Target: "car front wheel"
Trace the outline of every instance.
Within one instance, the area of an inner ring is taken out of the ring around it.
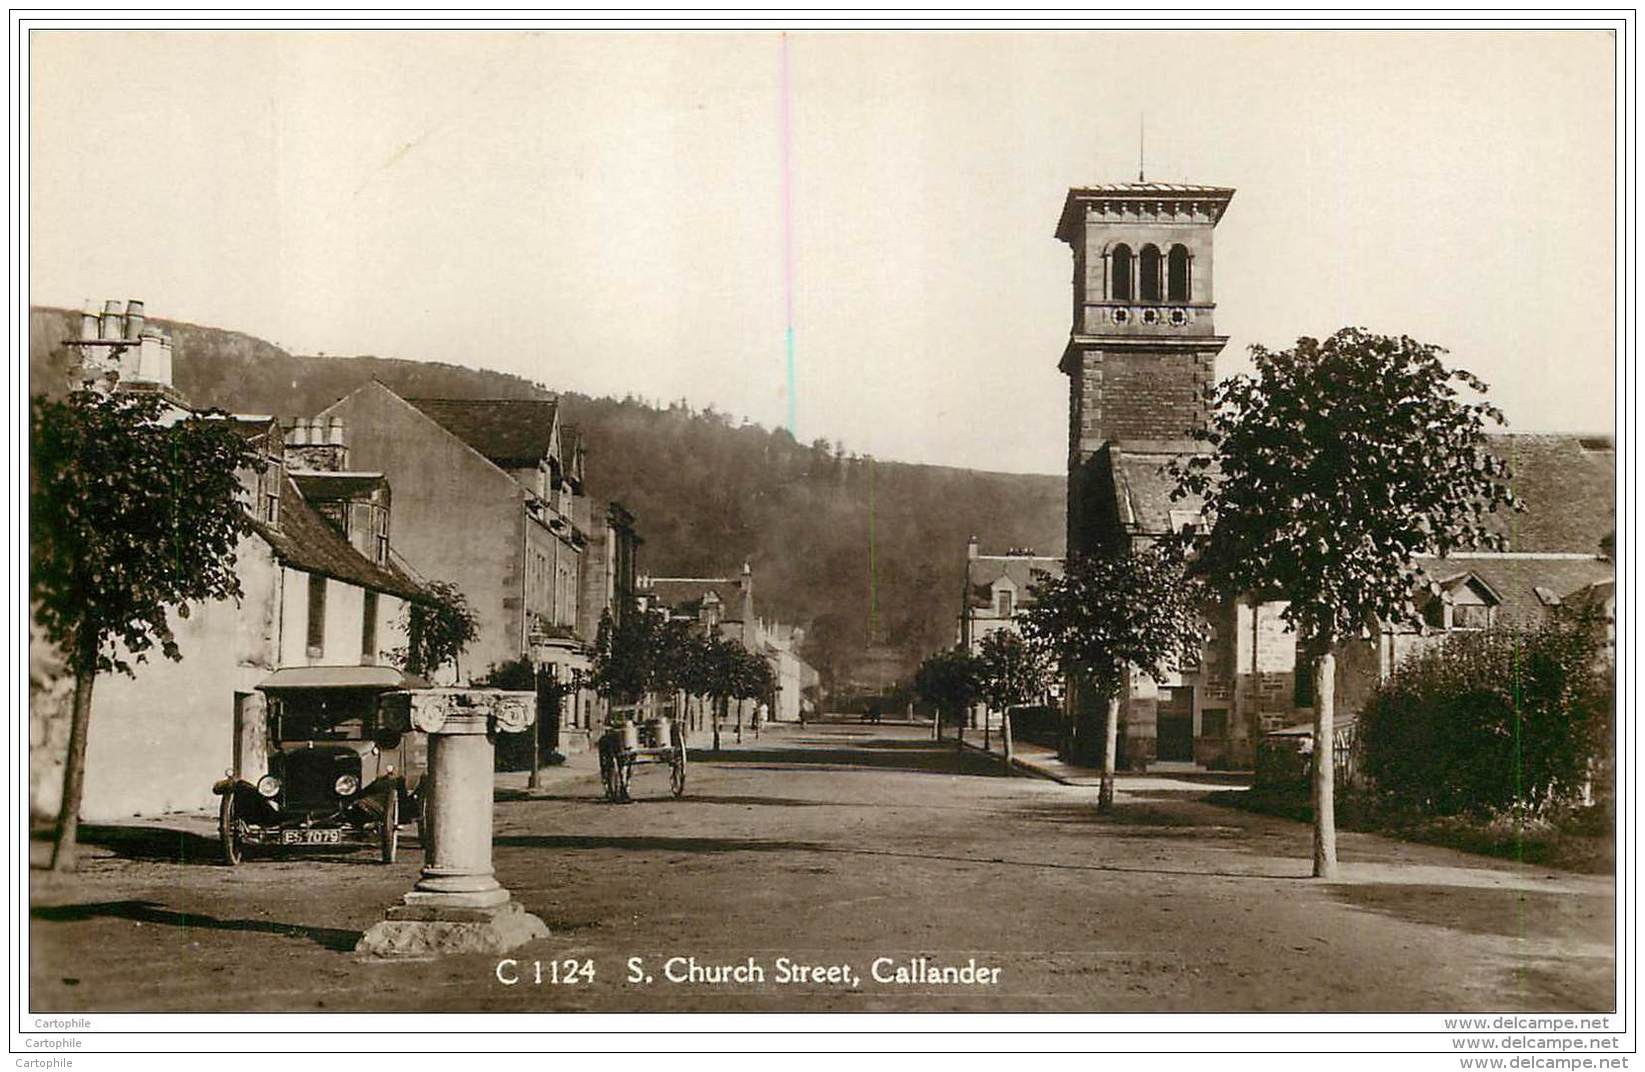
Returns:
[[[381,861],[389,865],[397,860],[399,813],[399,793],[396,787],[390,786],[384,795],[381,841]]]
[[[231,790],[224,793],[221,801],[219,817],[219,828],[222,862],[227,866],[235,866],[241,863],[243,858],[243,838],[237,814],[235,793]]]

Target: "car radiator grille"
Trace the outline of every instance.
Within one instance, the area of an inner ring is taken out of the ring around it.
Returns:
[[[357,770],[357,764],[350,764],[345,757],[327,752],[297,752],[286,755],[286,776],[284,780],[283,793],[288,807],[303,808],[327,807],[336,803],[335,781],[342,774]]]

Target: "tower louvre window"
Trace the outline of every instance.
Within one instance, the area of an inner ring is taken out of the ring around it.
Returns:
[[[1121,301],[1130,301],[1133,297],[1132,285],[1133,257],[1130,247],[1122,243],[1113,248],[1110,254],[1110,299]]]
[[[1141,300],[1156,302],[1161,300],[1161,273],[1162,259],[1158,248],[1149,243],[1142,248],[1139,259],[1140,293]]]
[[[1185,302],[1190,300],[1190,258],[1187,248],[1179,243],[1172,246],[1168,255],[1167,271],[1168,279],[1167,289],[1168,300]]]

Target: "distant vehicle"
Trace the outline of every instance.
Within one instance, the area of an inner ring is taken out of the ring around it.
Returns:
[[[257,687],[267,698],[270,753],[268,773],[253,783],[234,775],[216,782],[212,791],[221,796],[219,831],[223,862],[231,867],[242,862],[248,845],[278,849],[351,845],[376,847],[384,864],[396,861],[401,816],[415,815],[421,840],[425,824],[423,780],[427,765],[427,737],[394,717],[378,713],[381,695],[414,684],[392,667],[360,666],[280,669]]]

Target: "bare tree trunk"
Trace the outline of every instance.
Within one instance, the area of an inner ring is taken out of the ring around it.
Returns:
[[[1120,709],[1120,700],[1117,694],[1108,699],[1106,723],[1104,734],[1104,754],[1097,809],[1104,812],[1112,810],[1115,784],[1115,770],[1117,759],[1117,727]]]
[[[79,813],[83,798],[85,759],[95,672],[93,659],[83,656],[79,663],[88,669],[77,669],[62,793],[51,868],[55,871],[73,871],[77,869],[77,853]]]
[[[1008,707],[1002,718],[1002,729],[1001,733],[1005,766],[1007,774],[1011,772],[1014,759],[1013,742],[1013,735],[1010,711]]]
[[[1313,792],[1314,827],[1313,836],[1313,876],[1328,879],[1336,877],[1337,864],[1334,804],[1334,655],[1328,650],[1317,661],[1315,669],[1315,714]]]
[[[711,704],[711,709],[713,717],[713,749],[717,754],[721,749],[721,726],[725,701],[723,698]]]

